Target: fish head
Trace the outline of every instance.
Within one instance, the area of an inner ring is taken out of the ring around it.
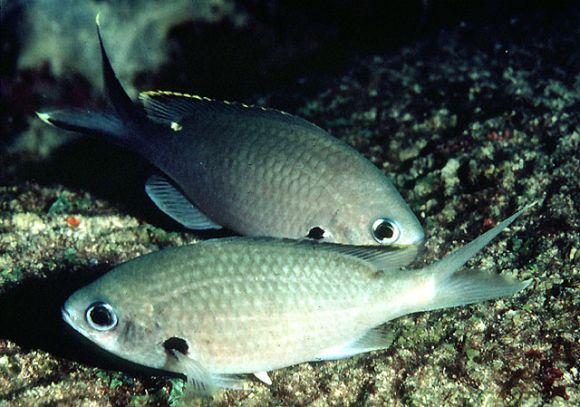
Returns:
[[[122,289],[107,290],[98,279],[96,282],[85,287],[76,292],[66,301],[61,310],[63,319],[77,332],[98,346],[122,358],[132,362],[155,368],[163,366],[167,360],[162,345],[160,321],[155,319],[153,315],[153,307],[148,303],[136,304],[140,300],[131,295],[123,295]]]
[[[328,220],[325,225],[320,225],[319,229],[324,230],[324,241],[343,244],[356,245],[421,245],[425,238],[424,231],[418,219],[403,199],[394,200],[392,194],[382,201],[374,197],[383,195],[366,193],[343,203],[334,211],[332,219]]]

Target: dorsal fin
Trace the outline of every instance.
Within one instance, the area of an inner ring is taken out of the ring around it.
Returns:
[[[346,256],[351,256],[373,265],[377,270],[384,271],[398,270],[414,261],[425,249],[423,245],[401,245],[381,246],[377,245],[369,246],[356,246],[322,242],[305,239],[300,240],[263,237],[249,238],[232,237],[230,238],[210,239],[204,244],[211,244],[216,243],[222,245],[230,243],[235,244],[241,241],[240,239],[266,242],[272,245],[282,245],[286,246],[293,245],[300,246],[317,251],[328,251],[340,254]]]
[[[195,113],[217,111],[243,115],[248,117],[255,116],[261,118],[266,118],[271,120],[282,121],[297,126],[306,127],[316,131],[324,131],[319,127],[312,123],[304,119],[279,110],[272,109],[259,106],[233,102],[215,100],[210,98],[191,94],[168,91],[148,91],[140,93],[139,97],[143,104],[145,112],[150,119],[173,128],[180,124],[183,119]]]
[[[333,251],[345,255],[355,257],[371,264],[379,270],[383,271],[398,270],[414,261],[424,250],[424,245],[376,246],[355,246],[326,243],[313,243],[318,244],[327,250]]]

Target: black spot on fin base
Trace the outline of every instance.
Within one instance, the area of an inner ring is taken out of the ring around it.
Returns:
[[[176,221],[186,227],[195,230],[220,229],[223,227],[214,222],[205,215],[168,179],[164,176],[157,174],[148,178],[146,182],[145,189],[147,194],[157,207]]]
[[[312,228],[311,228],[307,236],[307,238],[309,238],[315,240],[320,240],[324,238],[325,230],[317,226]]]
[[[171,337],[162,343],[164,347],[168,352],[173,353],[173,351],[177,351],[185,355],[188,353],[189,347],[186,340],[182,338],[176,337]]]

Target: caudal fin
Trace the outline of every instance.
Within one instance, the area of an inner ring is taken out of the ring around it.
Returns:
[[[444,280],[438,281],[435,285],[436,294],[429,307],[424,310],[429,310],[459,306],[480,302],[488,300],[512,295],[528,286],[532,280],[519,281],[508,277],[481,271],[477,268],[464,271],[457,271]]]
[[[99,15],[96,16],[96,27],[102,59],[103,79],[106,92],[118,116],[123,120],[127,122],[138,121],[145,116],[142,110],[138,109],[124,90],[113,69],[105,49],[102,37],[100,30]]]
[[[438,262],[422,270],[422,274],[432,278],[432,297],[422,310],[430,310],[464,305],[511,295],[525,288],[530,284],[531,280],[521,281],[496,274],[483,272],[477,269],[459,270],[463,265],[483,248],[496,236],[533,205],[532,203],[500,223],[495,227],[442,259]]]
[[[37,116],[45,123],[67,130],[74,131],[85,134],[110,137],[114,139],[121,140],[124,138],[125,130],[122,122],[116,115],[108,113],[96,112],[80,109],[68,109],[66,110],[58,110],[46,112],[36,112]]]
[[[45,122],[57,127],[86,134],[109,137],[118,143],[138,150],[144,143],[142,138],[151,133],[150,122],[146,117],[144,111],[133,103],[123,88],[114,72],[106,52],[100,30],[99,18],[97,14],[96,22],[97,32],[102,59],[102,65],[105,90],[113,108],[111,112],[95,112],[84,109],[68,109],[37,113],[38,117]]]

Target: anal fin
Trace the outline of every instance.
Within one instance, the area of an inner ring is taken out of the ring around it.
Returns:
[[[256,372],[255,371],[254,376],[262,382],[267,385],[271,385],[272,384],[272,380],[271,379],[266,371],[262,371],[264,372]]]
[[[146,192],[155,205],[161,210],[173,219],[187,228],[196,230],[217,229],[221,229],[222,226],[214,222],[199,210],[169,179],[162,175],[158,174],[154,174],[147,179],[145,187]]]
[[[368,331],[361,337],[349,343],[333,347],[325,350],[318,355],[316,359],[317,361],[324,360],[335,360],[347,358],[359,354],[388,348],[393,343],[394,337],[394,333],[381,325],[381,326],[373,328]]]

